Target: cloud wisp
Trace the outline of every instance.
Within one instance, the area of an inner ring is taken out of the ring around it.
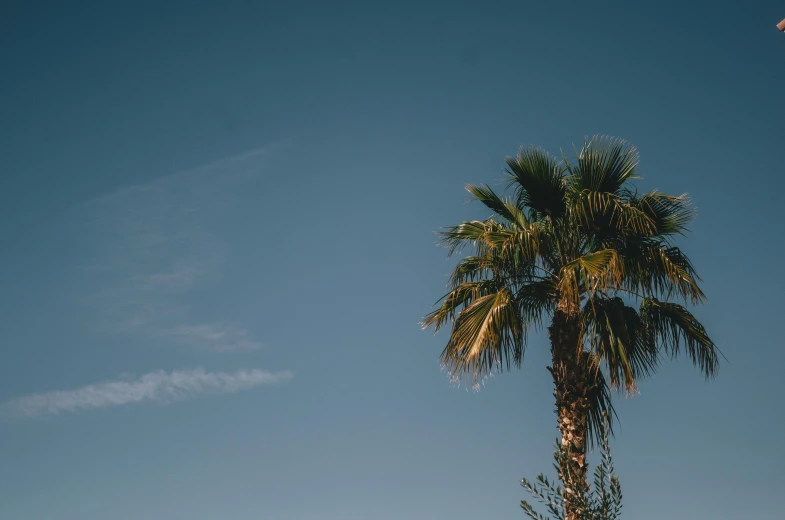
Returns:
[[[214,352],[250,351],[260,348],[261,344],[246,327],[214,308],[207,312],[199,312],[209,297],[209,291],[220,283],[230,251],[229,246],[221,237],[224,230],[239,225],[233,219],[233,201],[248,190],[248,183],[262,172],[268,147],[263,147],[195,169],[165,176],[143,184],[124,187],[82,205],[73,212],[79,235],[87,237],[89,260],[87,264],[84,302],[92,309],[91,323],[109,334],[131,334],[155,342],[164,342]]]
[[[196,369],[176,370],[168,373],[162,370],[147,373],[135,379],[125,378],[83,386],[75,389],[54,391],[27,395],[6,402],[0,405],[0,413],[6,418],[32,418],[69,412],[73,412],[146,402],[168,403],[185,400],[203,395],[234,393],[256,387],[279,384],[290,380],[293,376],[290,371],[271,372],[258,369],[242,370],[233,373],[217,372],[208,372],[201,368]]]
[[[217,352],[247,351],[258,350],[261,346],[261,342],[254,340],[246,329],[236,324],[231,323],[180,325],[160,333],[180,343]]]

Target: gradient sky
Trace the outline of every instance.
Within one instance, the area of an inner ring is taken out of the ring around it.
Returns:
[[[717,380],[708,384],[688,362],[666,364],[634,399],[616,398],[621,424],[613,445],[627,519],[782,519],[785,456],[778,440],[785,426],[782,276],[785,236],[781,211],[785,163],[785,37],[773,26],[785,16],[783,1],[735,2],[354,2],[5,2],[0,13],[0,213],[0,416],[0,517],[6,520],[209,520],[521,519],[519,478],[549,471],[556,434],[545,337],[533,335],[523,369],[495,377],[478,393],[452,387],[436,361],[447,335],[421,331],[417,323],[443,291],[450,265],[433,232],[443,226],[486,215],[475,205],[467,205],[463,184],[499,181],[504,158],[528,143],[568,152],[588,133],[621,136],[640,148],[642,188],[692,194],[699,212],[685,246],[701,273],[710,304],[696,311],[727,357]]]

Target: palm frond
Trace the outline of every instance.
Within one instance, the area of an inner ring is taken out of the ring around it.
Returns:
[[[554,311],[557,292],[557,287],[555,283],[552,279],[541,279],[543,280],[530,281],[522,285],[516,293],[516,299],[518,300],[522,315],[525,321],[535,327],[541,327],[543,316]]]
[[[708,335],[703,325],[683,306],[673,303],[659,301],[653,298],[647,298],[642,301],[640,314],[649,342],[659,345],[674,358],[679,354],[683,344],[693,364],[699,367],[707,378],[714,376],[718,372],[720,351]]]
[[[657,240],[646,239],[642,240],[631,240],[622,248],[621,253],[625,274],[623,287],[635,293],[642,293],[646,296],[668,298],[674,293],[680,297],[695,304],[703,302],[706,298],[698,283],[700,280],[692,264],[685,254],[677,247],[668,245]]]
[[[537,224],[533,224],[523,229],[514,230],[498,228],[485,234],[485,242],[489,252],[498,255],[510,268],[527,270],[535,264],[540,253],[540,243],[543,237]]]
[[[587,301],[582,312],[582,333],[592,355],[596,357],[597,361],[605,364],[610,380],[611,388],[624,388],[629,393],[636,389],[636,381],[651,374],[656,368],[658,361],[658,351],[656,345],[648,342],[644,326],[636,309],[628,306],[619,297],[609,298],[595,295]]]
[[[584,191],[598,193],[617,194],[622,187],[629,179],[634,178],[634,173],[639,161],[637,150],[632,145],[621,139],[605,136],[595,136],[590,139],[586,138],[574,164],[567,164],[567,169],[569,173],[567,180],[571,191],[580,192]]]
[[[449,340],[441,356],[441,360],[454,376],[469,375],[475,380],[498,369],[509,368],[512,364],[519,365],[524,354],[526,335],[526,325],[521,318],[518,305],[508,288],[500,287],[497,291],[476,298],[460,312],[454,322]]]
[[[492,263],[487,256],[466,256],[457,262],[450,275],[449,284],[449,288],[454,288],[465,282],[472,281],[477,281],[486,278],[488,271],[491,267]]]
[[[633,196],[630,201],[631,205],[640,209],[649,219],[653,224],[653,233],[648,236],[667,237],[673,235],[685,235],[688,230],[688,226],[695,217],[695,212],[687,195],[675,196],[664,194],[654,190],[639,197]]]
[[[487,185],[481,186],[466,184],[466,190],[487,207],[506,220],[512,225],[520,229],[528,228],[529,222],[522,210],[514,203],[509,199],[502,199]]]
[[[490,219],[483,221],[468,221],[440,232],[441,242],[449,248],[448,257],[467,248],[471,248],[473,253],[469,259],[458,264],[452,280],[463,280],[463,276],[471,274],[476,276],[484,272],[496,275],[503,271],[514,278],[531,272],[535,267],[538,258],[543,252],[540,247],[549,247],[549,238],[545,236],[541,225],[537,222],[527,223],[525,227],[511,226]]]
[[[528,208],[535,211],[538,215],[559,218],[564,213],[565,205],[564,196],[565,192],[564,173],[564,168],[557,159],[539,147],[529,147],[520,149],[517,155],[506,159],[507,168],[506,172],[510,180],[509,187],[513,187],[517,203],[520,208]]]
[[[599,364],[590,359],[585,372],[586,381],[590,390],[588,395],[589,403],[587,426],[587,439],[589,446],[596,446],[606,431],[613,435],[613,418],[617,416],[612,401],[611,391]]]
[[[604,249],[599,251],[588,253],[564,265],[559,274],[559,291],[561,296],[565,301],[578,303],[584,291],[590,295],[599,290],[618,287],[622,283],[624,275],[624,267],[618,252],[613,249]]]
[[[587,235],[598,235],[603,238],[607,235],[618,236],[632,233],[641,236],[652,236],[656,231],[655,224],[647,213],[637,206],[630,204],[622,197],[614,193],[605,192],[586,189],[570,191],[570,212],[573,218]]]
[[[448,255],[449,256],[461,251],[467,246],[475,248],[475,251],[482,253],[485,249],[485,245],[487,234],[491,232],[505,229],[503,225],[492,219],[488,219],[484,221],[477,220],[464,222],[456,226],[449,227],[444,231],[437,232],[441,239],[441,243],[447,246],[449,250]]]
[[[481,280],[477,281],[466,281],[457,285],[438,301],[439,307],[424,317],[420,324],[424,329],[433,326],[436,333],[446,322],[453,322],[462,309],[468,306],[474,301],[480,298],[497,292],[499,288],[498,283],[493,280]]]

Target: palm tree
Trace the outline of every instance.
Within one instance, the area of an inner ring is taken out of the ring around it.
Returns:
[[[664,356],[675,356],[684,351],[708,378],[718,371],[718,349],[686,305],[706,301],[690,259],[672,242],[676,236],[685,234],[694,214],[688,196],[671,196],[656,191],[640,194],[630,184],[638,163],[638,152],[623,140],[606,137],[586,139],[574,162],[560,161],[538,147],[522,148],[516,157],[507,159],[508,196],[500,196],[487,186],[467,185],[467,191],[494,213],[489,219],[464,222],[439,233],[451,256],[469,246],[473,252],[459,260],[451,275],[448,292],[440,301],[437,309],[423,319],[423,328],[451,325],[451,333],[440,359],[453,377],[478,382],[492,372],[522,364],[528,331],[538,329],[549,319],[547,330],[550,341],[556,410],[562,448],[569,453],[569,462],[559,476],[564,486],[565,520],[576,520],[587,489],[586,449],[600,431],[604,414],[613,414],[610,389],[635,390],[637,381],[653,372]]]

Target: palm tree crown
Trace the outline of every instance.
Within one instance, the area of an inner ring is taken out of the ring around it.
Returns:
[[[549,322],[553,349],[557,349],[559,330],[574,327],[575,334],[565,336],[569,351],[557,358],[582,369],[586,378],[588,435],[598,432],[603,414],[612,409],[609,389],[635,390],[637,380],[651,374],[663,358],[685,352],[707,377],[717,374],[719,350],[686,306],[706,301],[690,259],[674,244],[674,238],[685,233],[694,213],[687,195],[673,196],[654,191],[639,194],[630,184],[639,161],[636,149],[620,139],[599,137],[585,140],[574,161],[560,161],[538,147],[522,148],[516,157],[508,158],[506,173],[509,183],[503,197],[487,186],[467,185],[468,192],[494,213],[489,219],[464,222],[439,233],[451,256],[469,246],[472,252],[458,261],[450,277],[449,290],[432,313],[423,318],[423,327],[451,325],[451,334],[440,358],[455,377],[468,376],[474,381],[495,370],[521,364],[526,346],[527,332]]]

